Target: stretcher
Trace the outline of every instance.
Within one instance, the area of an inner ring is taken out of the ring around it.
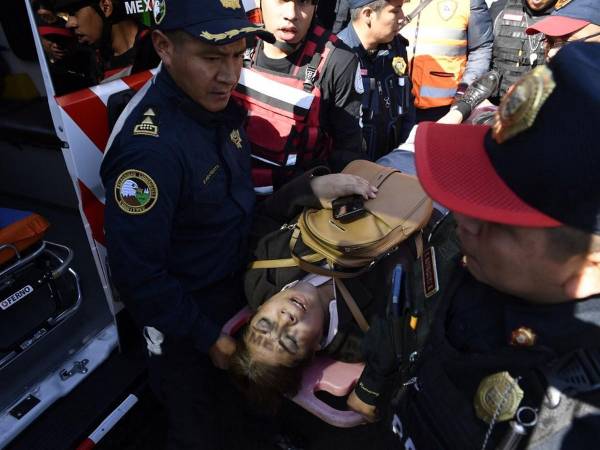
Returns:
[[[342,428],[350,428],[365,423],[364,417],[352,411],[337,409],[320,399],[316,394],[321,391],[337,397],[344,397],[349,395],[353,389],[363,370],[365,364],[359,363],[346,363],[324,356],[316,356],[310,365],[304,369],[300,390],[291,400],[309,412],[331,425]],[[240,311],[225,324],[222,331],[227,334],[232,336],[244,326],[252,315],[251,310],[247,307]]]
[[[30,212],[4,208],[0,208],[0,370],[5,367],[21,354],[26,351],[63,323],[77,310],[81,303],[81,292],[78,274],[70,267],[73,258],[73,252],[69,247],[42,239],[49,225],[43,217]]]

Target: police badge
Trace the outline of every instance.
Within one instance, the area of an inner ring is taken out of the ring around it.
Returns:
[[[526,130],[532,126],[540,109],[555,88],[555,83],[552,76],[552,72],[545,66],[538,66],[528,73],[511,87],[503,98],[498,109],[495,114],[492,130],[492,136],[495,141],[500,144]]]
[[[393,58],[392,62],[392,66],[396,75],[401,76],[403,76],[406,72],[407,64],[404,58],[400,56],[397,56]]]
[[[493,421],[503,421],[510,420],[515,414],[524,395],[516,380],[510,376],[509,372],[503,371],[484,377],[480,383],[474,398],[474,407],[477,417],[489,424]]]

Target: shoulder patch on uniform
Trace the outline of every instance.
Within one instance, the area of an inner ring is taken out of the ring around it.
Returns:
[[[362,95],[365,91],[363,83],[361,69],[360,65],[358,65],[357,70],[355,75],[354,86],[357,93]]]
[[[141,122],[134,126],[133,135],[141,135],[155,137],[159,137],[159,128],[157,124],[157,109],[154,107],[148,107],[143,114],[143,118]]]
[[[158,188],[154,180],[146,173],[142,171],[134,169],[130,169],[121,173],[117,179],[114,192],[115,198],[118,205],[125,213],[133,215],[143,214],[149,211],[156,203],[158,196]]]
[[[239,129],[234,129],[230,134],[230,139],[233,144],[239,149],[242,149],[242,139],[240,134]]]

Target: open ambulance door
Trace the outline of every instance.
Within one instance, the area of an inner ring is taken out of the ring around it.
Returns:
[[[99,175],[99,169],[109,132],[109,98],[118,92],[137,90],[153,76],[149,70],[106,83],[82,88],[83,78],[66,70],[60,71],[48,53],[48,39],[73,39],[68,29],[56,30],[43,24],[29,0],[5,1],[0,22],[0,250],[11,253],[4,263],[0,252],[0,404],[0,448],[72,448],[93,429],[104,415],[118,404],[133,381],[143,378],[143,361],[110,362],[118,355],[121,306],[114,298],[110,285],[103,234],[104,194]],[[31,218],[38,224],[47,222],[51,225],[41,233],[35,246],[19,252],[1,233]],[[60,282],[53,279],[61,265],[64,275]],[[54,311],[57,298],[66,300],[59,311]],[[146,2],[129,2],[135,7]]]

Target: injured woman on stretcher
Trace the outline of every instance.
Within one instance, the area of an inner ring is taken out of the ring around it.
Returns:
[[[229,370],[236,384],[257,406],[270,411],[276,410],[283,396],[295,396],[301,384],[303,371],[317,353],[346,362],[366,361],[365,369],[348,399],[348,406],[364,415],[369,422],[376,419],[378,409],[389,401],[395,378],[386,375],[397,362],[390,332],[386,328],[390,324],[391,280],[394,267],[401,262],[409,271],[417,251],[412,239],[400,245],[397,249],[381,259],[370,269],[354,278],[344,279],[343,283],[328,276],[308,273],[298,267],[248,269],[245,279],[245,293],[253,315],[239,334],[236,351],[230,361]],[[255,246],[254,259],[261,261],[291,257],[289,245],[292,227],[286,225],[262,237]],[[341,292],[350,294],[371,329],[367,332],[359,324]],[[382,361],[381,352],[375,352],[370,356],[364,352],[374,345],[385,346],[389,349]],[[298,253],[303,256],[313,252],[300,241],[297,245]]]

